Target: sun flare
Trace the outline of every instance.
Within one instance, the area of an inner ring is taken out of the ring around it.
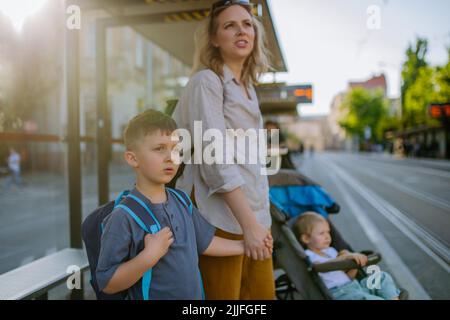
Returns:
[[[20,31],[26,18],[36,13],[43,5],[47,0],[19,0],[21,1],[13,0],[0,0],[0,11],[5,15],[10,18],[12,23],[17,31]]]

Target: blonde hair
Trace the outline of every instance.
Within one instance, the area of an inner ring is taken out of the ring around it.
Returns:
[[[294,233],[297,238],[300,242],[302,242],[301,237],[303,235],[311,235],[312,232],[314,228],[318,223],[322,222],[326,222],[328,223],[326,219],[322,216],[321,215],[311,211],[302,214],[297,220],[294,225]]]
[[[195,33],[195,50],[192,74],[203,69],[209,69],[223,77],[223,66],[224,62],[219,49],[213,46],[211,39],[217,33],[218,27],[217,18],[220,13],[228,7],[216,10],[210,13],[206,19],[202,21]],[[267,44],[263,24],[251,12],[247,7],[243,6],[250,13],[255,32],[255,37],[253,50],[244,63],[241,78],[246,87],[249,83],[256,84],[258,79],[261,74],[266,72],[271,69],[269,58],[270,54],[267,48]]]

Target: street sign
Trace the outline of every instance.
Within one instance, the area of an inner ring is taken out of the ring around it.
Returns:
[[[450,118],[450,101],[449,103],[437,104],[430,104],[428,109],[431,117],[437,119],[442,119],[442,116],[444,116],[448,118]]]
[[[262,85],[257,87],[258,98],[260,102],[274,102],[282,100],[295,102],[297,103],[308,104],[312,103],[313,93],[312,85],[307,84],[305,85],[292,85],[288,86],[284,85],[278,86]]]
[[[292,86],[289,86],[285,87],[288,96],[294,96],[297,101],[297,103],[312,103],[312,96],[313,92],[312,89],[312,85],[296,85]]]

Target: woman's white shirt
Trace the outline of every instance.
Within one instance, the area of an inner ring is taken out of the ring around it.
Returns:
[[[258,222],[268,230],[271,224],[268,177],[262,173],[265,169],[265,164],[257,158],[257,164],[249,164],[248,155],[244,164],[239,163],[205,164],[187,164],[182,175],[177,181],[176,186],[190,194],[193,186],[195,191],[195,198],[200,211],[207,221],[216,227],[225,231],[236,234],[242,234],[242,229],[220,193],[230,192],[238,187],[242,188],[255,215]],[[251,100],[247,97],[228,66],[224,65],[222,79],[212,71],[208,69],[200,71],[191,77],[175,109],[173,116],[179,127],[190,130],[192,140],[194,133],[194,121],[201,121],[202,132],[212,128],[220,131],[225,138],[227,129],[253,129],[257,131],[263,128],[263,122],[255,90],[252,84],[248,89]],[[212,142],[202,140],[203,148]],[[226,160],[226,148],[223,148],[223,159]],[[246,139],[246,150],[251,150]]]

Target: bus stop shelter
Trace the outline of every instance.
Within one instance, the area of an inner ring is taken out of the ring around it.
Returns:
[[[209,14],[209,9],[214,1],[210,0],[66,0],[66,6],[75,5],[79,7],[81,14],[90,10],[102,10],[108,14],[95,20],[95,49],[97,128],[97,136],[96,141],[98,157],[97,162],[98,204],[109,201],[109,186],[108,167],[111,148],[111,140],[110,117],[107,101],[107,40],[106,33],[109,28],[126,26],[131,27],[140,34],[166,50],[188,66],[192,65],[194,50],[193,35],[201,20]],[[68,119],[67,137],[68,151],[68,166],[70,226],[70,243],[72,248],[82,248],[81,232],[82,214],[81,171],[80,144],[80,126],[79,87],[80,79],[79,30],[66,29],[66,45],[65,52]],[[287,71],[286,66],[272,17],[269,4],[266,0],[254,0],[254,13],[259,16],[264,26],[267,37],[269,50],[272,56],[272,65],[276,72]]]
[[[87,271],[88,265],[83,248],[81,233],[83,208],[89,210],[110,200],[110,182],[115,182],[109,169],[113,167],[111,159],[117,145],[122,143],[121,138],[113,138],[113,130],[121,128],[114,121],[114,110],[111,106],[111,83],[108,76],[112,75],[110,49],[111,40],[109,36],[117,28],[125,27],[153,46],[158,47],[183,64],[183,68],[192,66],[194,51],[194,33],[201,20],[208,16],[213,0],[63,0],[52,3],[56,9],[50,7],[42,16],[52,22],[57,20],[56,28],[52,25],[52,31],[61,27],[61,38],[55,38],[55,52],[62,72],[51,86],[62,98],[48,108],[43,116],[51,119],[41,123],[42,131],[28,132],[24,130],[0,132],[0,140],[8,143],[35,144],[47,151],[53,148],[64,154],[54,162],[49,161],[50,157],[46,155],[40,160],[48,168],[55,171],[51,175],[59,182],[51,187],[58,191],[54,197],[40,198],[42,205],[51,214],[48,220],[55,229],[41,223],[39,237],[62,235],[63,241],[49,251],[38,255],[36,260],[33,255],[29,261],[16,265],[0,275],[0,299],[13,299],[48,298],[48,291],[70,279],[66,266],[78,266],[81,272]],[[254,12],[260,19],[264,26],[272,59],[273,72],[287,71],[271,14],[268,0],[253,0]],[[74,8],[83,17],[88,17],[88,24],[70,29],[65,21]],[[96,164],[91,175],[83,176],[83,164]],[[96,158],[85,159],[87,144],[96,150]],[[53,211],[44,206],[49,200],[64,205]],[[31,232],[25,232],[28,246],[38,242]],[[83,290],[71,290],[71,297],[78,299],[83,298]],[[46,49],[47,42],[38,37],[47,33],[36,33],[34,39]],[[89,130],[91,136],[86,129],[86,114],[94,118]],[[127,116],[141,111],[132,108],[131,104],[123,104],[129,111]],[[90,89],[88,98],[93,102],[86,110],[86,85]],[[87,41],[91,50],[88,61],[84,55]],[[92,76],[87,85],[83,80],[87,69]],[[41,243],[54,245],[54,238],[48,237]],[[119,76],[125,82],[132,81],[119,72],[114,76]],[[28,203],[30,210],[39,210],[39,206]],[[83,207],[88,196],[93,202]],[[87,183],[96,191],[86,191]],[[44,190],[40,185],[35,185],[33,190]],[[27,50],[28,58],[33,55],[33,50]],[[29,107],[38,115],[40,110]],[[151,79],[154,73],[145,73]],[[34,158],[42,158],[37,152]],[[22,90],[26,91],[27,87],[23,85]],[[149,87],[142,85],[144,91]],[[55,164],[61,165],[55,170]]]

